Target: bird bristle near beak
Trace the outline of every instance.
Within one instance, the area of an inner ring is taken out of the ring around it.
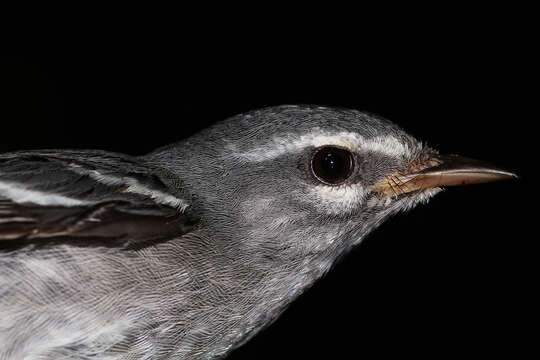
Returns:
[[[466,185],[518,178],[516,174],[493,166],[484,162],[455,155],[434,155],[420,163],[411,164],[409,172],[405,173],[395,173],[386,177],[373,186],[374,191],[386,196],[396,196],[408,193],[425,190],[437,187]]]

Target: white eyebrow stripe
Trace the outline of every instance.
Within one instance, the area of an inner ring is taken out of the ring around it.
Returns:
[[[235,156],[251,162],[260,162],[274,159],[288,153],[297,153],[308,147],[319,147],[325,145],[335,145],[344,147],[353,151],[360,150],[381,153],[388,156],[395,157],[410,156],[411,150],[408,146],[391,135],[385,136],[379,136],[366,139],[359,134],[348,132],[341,132],[332,134],[315,131],[310,134],[299,136],[291,134],[285,136],[275,137],[268,143],[245,152],[236,152]]]
[[[28,189],[19,184],[10,182],[0,182],[0,196],[11,200],[17,203],[31,203],[46,206],[79,206],[87,204],[87,202],[57,194],[44,192],[42,191]]]
[[[118,177],[110,175],[105,175],[95,170],[88,170],[76,165],[71,165],[70,169],[79,174],[88,176],[94,180],[105,185],[119,185],[126,186],[125,192],[141,195],[151,198],[155,202],[157,203],[174,207],[184,212],[190,205],[184,200],[158,190],[152,189],[143,185],[136,179],[129,177]]]

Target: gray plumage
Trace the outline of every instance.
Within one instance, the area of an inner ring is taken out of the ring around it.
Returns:
[[[410,208],[440,191],[438,187],[399,192],[385,197],[373,187],[391,174],[406,173],[412,166],[437,155],[389,121],[356,111],[309,106],[280,106],[236,116],[183,141],[138,158],[99,151],[52,151],[18,152],[0,155],[0,359],[220,359],[276,319],[289,303],[332,267],[333,263],[393,213]],[[320,182],[312,173],[310,162],[314,151],[325,144],[345,147],[355,154],[355,168],[346,182],[335,187]]]

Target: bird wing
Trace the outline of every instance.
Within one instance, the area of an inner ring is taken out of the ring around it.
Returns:
[[[18,246],[30,242],[42,242],[48,240],[88,243],[92,240],[97,240],[111,246],[141,245],[151,241],[169,238],[187,233],[196,225],[196,218],[190,214],[189,204],[182,196],[181,190],[171,189],[163,180],[170,177],[132,157],[100,151],[39,151],[35,152],[17,152],[0,155],[0,247]]]

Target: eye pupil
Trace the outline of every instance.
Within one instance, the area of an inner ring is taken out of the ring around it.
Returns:
[[[342,183],[351,175],[353,167],[353,156],[348,150],[333,146],[326,146],[317,149],[312,159],[312,172],[318,180],[326,184],[333,185],[337,185]]]
[[[342,159],[337,156],[333,153],[330,152],[325,155],[322,165],[323,166],[325,171],[329,173],[334,173],[338,172],[342,169],[344,165]]]

